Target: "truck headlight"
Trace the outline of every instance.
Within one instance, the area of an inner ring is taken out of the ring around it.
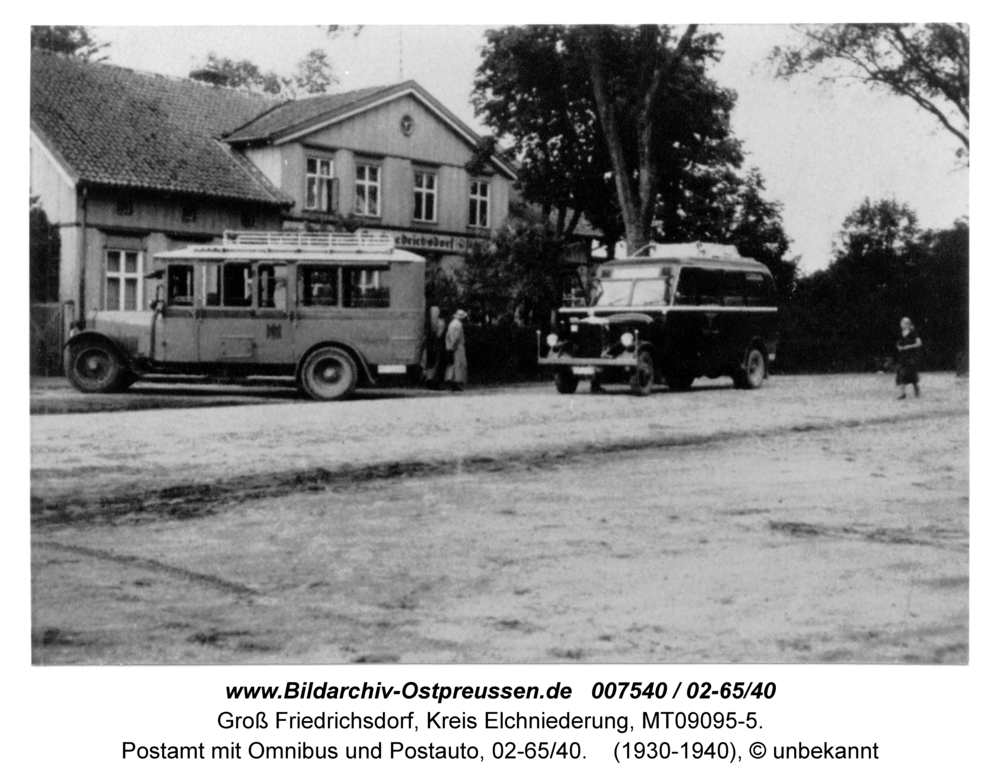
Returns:
[[[551,348],[553,348],[558,344],[559,339],[556,333],[551,333],[547,336],[546,341],[547,345]]]
[[[620,343],[626,348],[632,347],[634,340],[634,335],[630,332],[626,332],[621,335],[620,339]]]

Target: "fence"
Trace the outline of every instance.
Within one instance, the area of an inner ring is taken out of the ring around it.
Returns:
[[[32,376],[57,376],[63,374],[62,349],[66,336],[66,309],[69,304],[57,303],[42,303],[30,305],[30,371]]]

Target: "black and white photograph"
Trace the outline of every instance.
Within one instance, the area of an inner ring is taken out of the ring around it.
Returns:
[[[33,666],[626,664],[967,665],[970,661],[969,23],[630,25],[32,26],[30,60],[30,662]]]

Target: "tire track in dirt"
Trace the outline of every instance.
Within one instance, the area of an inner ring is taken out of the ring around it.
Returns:
[[[103,560],[183,579],[197,584],[206,585],[230,594],[241,595],[259,595],[259,592],[245,585],[230,581],[214,576],[193,571],[177,566],[170,565],[151,558],[119,554],[105,550],[47,540],[38,540],[31,542],[39,547],[88,556]]]
[[[424,478],[456,474],[499,473],[540,468],[552,468],[596,456],[774,437],[966,416],[967,412],[963,409],[858,419],[806,422],[755,430],[727,431],[666,437],[660,435],[634,439],[572,444],[557,448],[508,451],[486,456],[473,453],[445,459],[406,460],[349,466],[332,470],[321,467],[224,478],[210,484],[179,484],[149,492],[139,487],[91,499],[31,497],[32,524],[37,527],[104,523],[113,524],[127,517],[129,524],[167,519],[193,519],[212,514],[219,507],[284,496],[298,492],[344,490],[383,480],[407,478]]]

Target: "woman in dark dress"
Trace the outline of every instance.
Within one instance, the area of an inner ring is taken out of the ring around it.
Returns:
[[[898,399],[906,399],[906,385],[912,384],[914,389],[914,397],[920,397],[918,367],[920,351],[922,343],[917,332],[909,318],[903,318],[900,323],[901,331],[901,336],[897,343],[899,362],[896,377],[896,384],[899,388],[900,393]]]

